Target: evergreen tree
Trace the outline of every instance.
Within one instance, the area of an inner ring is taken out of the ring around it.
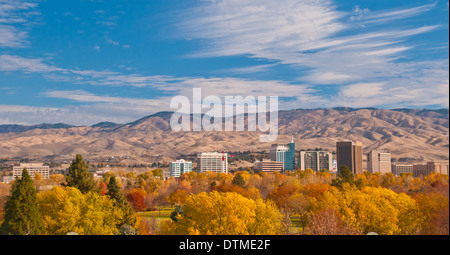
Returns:
[[[184,213],[184,211],[182,207],[183,206],[177,205],[176,204],[175,209],[171,214],[170,217],[173,221],[177,222],[178,220],[177,216],[179,215],[183,215]]]
[[[68,176],[66,176],[66,182],[65,186],[74,187],[78,189],[83,193],[86,193],[90,191],[95,191],[97,187],[96,186],[92,174],[88,172],[89,165],[83,160],[81,155],[77,153],[75,161],[73,160],[69,168]]]
[[[351,185],[355,184],[354,183],[354,177],[351,171],[346,165],[342,165],[340,171],[338,171],[336,178],[332,180],[332,181],[331,185],[337,187],[341,189],[343,184],[344,183],[348,183]]]
[[[342,165],[340,171],[338,173],[338,177],[342,179],[345,182],[352,184],[354,180],[354,177],[351,170],[345,165]]]
[[[107,186],[108,192],[105,194],[115,201],[116,205],[117,206],[124,212],[124,216],[123,220],[119,223],[119,227],[126,224],[131,226],[135,226],[137,221],[136,217],[135,217],[133,208],[131,206],[128,202],[124,195],[121,191],[119,186],[117,185],[116,178],[113,176],[111,176]]]
[[[37,196],[37,192],[30,177],[26,168],[24,168],[20,179],[16,179],[11,188],[11,194],[5,205],[5,213],[4,220],[0,228],[0,233],[7,235],[35,235],[44,234],[45,229],[41,217],[38,206]]]
[[[244,179],[242,175],[239,173],[237,173],[234,177],[232,181],[232,184],[236,185],[240,187],[245,188],[246,184]]]

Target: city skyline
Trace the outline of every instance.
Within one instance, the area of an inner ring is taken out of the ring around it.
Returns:
[[[169,109],[170,99],[176,95],[190,95],[195,87],[202,88],[206,95],[280,96],[280,110],[303,108],[336,107],[421,108],[448,108],[448,1],[411,1],[407,3],[387,1],[369,1],[362,3],[354,1],[279,1],[272,3],[265,1],[204,1],[197,3],[173,1],[154,1],[147,3],[135,1],[71,1],[62,3],[58,1],[18,1],[4,0],[0,4],[0,124],[16,124],[63,123],[79,125],[90,125],[103,121],[125,123],[150,114]]]

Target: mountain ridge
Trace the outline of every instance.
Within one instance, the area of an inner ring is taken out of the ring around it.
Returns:
[[[6,133],[11,132],[18,133],[34,129],[53,129],[64,128],[81,127],[85,127],[85,125],[74,125],[62,123],[42,123],[38,124],[32,125],[8,124],[0,124],[0,133]],[[149,115],[145,116],[135,121],[130,122],[122,124],[106,121],[100,122],[89,126],[92,127],[109,128],[118,127],[126,125],[132,125],[152,117],[163,116],[174,113],[170,111],[162,111]],[[396,111],[420,114],[425,113],[433,112],[438,114],[442,114],[441,118],[449,118],[449,108],[427,109],[401,108],[394,108],[392,109],[384,109],[387,110]],[[380,109],[371,107],[360,108],[344,107],[335,107],[333,108],[314,108],[308,109],[304,108],[300,108],[288,110],[281,110],[278,112],[287,112],[297,110],[309,110],[311,111],[323,109],[331,109],[341,111],[348,111],[350,112],[360,110],[384,110]]]
[[[124,124],[105,122],[89,126],[54,126],[59,128],[37,128],[19,132],[0,133],[0,155],[14,157],[37,157],[72,158],[77,152],[87,156],[125,156],[142,157],[160,155],[175,157],[181,154],[196,153],[203,151],[269,151],[271,143],[259,143],[260,132],[240,131],[206,132],[175,132],[170,129],[169,123],[171,112],[162,112],[143,117],[135,121]],[[337,141],[359,140],[363,143],[364,154],[374,149],[385,149],[391,151],[394,161],[408,162],[415,161],[420,162],[430,160],[448,160],[449,138],[449,123],[448,110],[400,109],[387,110],[385,109],[323,108],[321,109],[300,109],[279,111],[279,135],[276,143],[289,143],[293,134],[297,150],[312,148],[323,148],[333,152]]]

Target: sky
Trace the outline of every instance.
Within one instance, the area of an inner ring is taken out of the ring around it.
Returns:
[[[400,1],[371,0],[361,1],[303,0],[222,0],[198,1],[188,0],[76,0],[0,0],[0,124],[16,124],[63,123],[75,125],[90,125],[105,121],[126,123],[160,111],[177,111],[169,106],[171,99],[179,94],[192,98],[192,88],[201,88],[203,97],[213,95],[223,98],[227,96],[278,96],[280,110],[330,107],[423,108],[432,109],[449,107],[449,2],[440,0]]]

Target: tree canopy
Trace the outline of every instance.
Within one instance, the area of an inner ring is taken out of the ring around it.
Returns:
[[[21,178],[15,180],[11,188],[11,195],[5,205],[5,215],[4,220],[0,228],[0,233],[8,235],[38,235],[44,233],[44,227],[38,206],[37,195],[37,191],[33,185],[33,181],[28,173],[27,169],[24,167]]]

